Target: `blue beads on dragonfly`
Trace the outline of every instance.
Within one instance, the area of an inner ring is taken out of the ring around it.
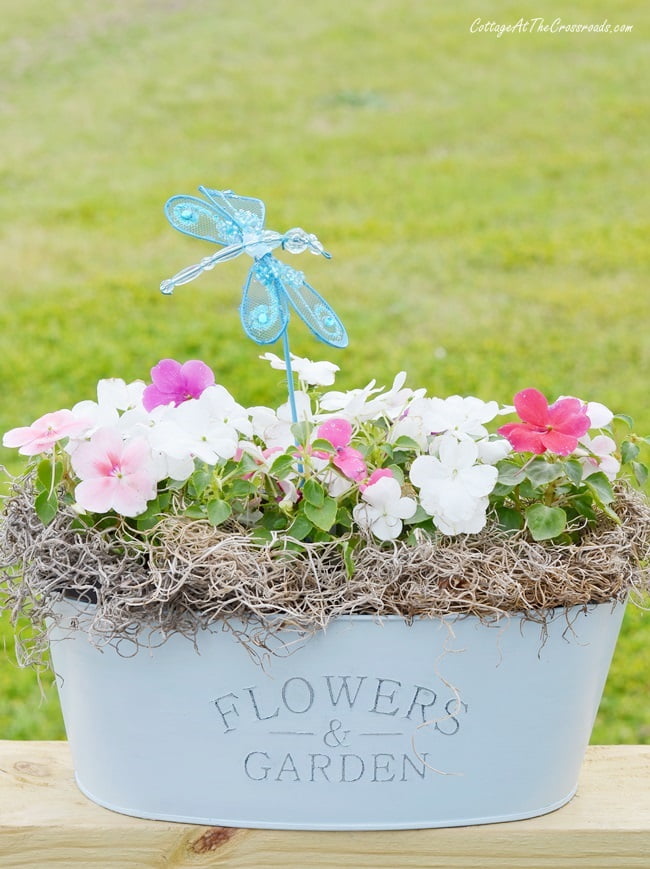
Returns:
[[[167,295],[172,294],[175,287],[189,282],[216,265],[246,253],[253,259],[244,286],[240,309],[241,322],[246,335],[260,345],[272,344],[281,338],[283,342],[289,396],[293,420],[297,419],[288,335],[289,314],[292,309],[318,339],[331,346],[341,348],[347,346],[348,337],[344,326],[329,304],[306,280],[304,273],[278,260],[271,252],[278,247],[294,255],[308,250],[312,254],[331,258],[316,236],[298,227],[292,228],[283,234],[265,229],[265,205],[260,199],[236,195],[230,190],[218,191],[201,186],[199,190],[206,198],[181,195],[170,198],[165,205],[165,213],[171,225],[185,234],[220,245],[220,249],[161,283],[160,290]]]
[[[270,252],[279,247],[294,255],[307,251],[330,258],[317,237],[296,226],[283,234],[264,229],[265,207],[263,201],[251,197],[239,196],[228,190],[220,191],[199,187],[206,199],[184,195],[172,197],[166,204],[165,213],[172,226],[183,233],[218,244],[221,249],[162,283],[161,291],[170,295],[176,286],[189,282],[218,263],[246,253],[254,260],[244,285],[240,314],[243,327],[247,335],[259,344],[271,344],[284,336],[289,322],[289,311],[293,310],[319,339],[333,347],[347,347],[348,340],[345,328],[332,308],[305,279],[304,273],[281,262]]]

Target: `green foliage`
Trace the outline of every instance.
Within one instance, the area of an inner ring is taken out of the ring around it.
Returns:
[[[525,516],[527,526],[534,540],[539,541],[549,540],[560,536],[566,528],[567,520],[566,512],[562,508],[556,507],[549,507],[543,504],[534,504],[527,509]]]
[[[530,457],[525,454],[514,454],[498,463],[499,474],[497,484],[491,497],[502,530],[513,531],[526,527],[535,541],[579,541],[585,522],[592,523],[603,514],[616,523],[621,522],[612,505],[615,499],[612,483],[606,475],[589,464],[589,457],[585,455],[582,464],[578,458],[555,456],[546,453],[542,456]],[[634,479],[641,487],[647,478],[647,465],[634,461],[641,453],[641,449],[626,449],[627,442],[623,442],[614,457],[618,456],[622,465],[620,476],[626,478],[626,465],[632,467]]]
[[[376,377],[384,381],[401,368],[439,394],[472,393],[509,402],[514,391],[534,383],[547,394],[576,393],[634,413],[639,431],[650,431],[647,379],[650,361],[646,324],[650,321],[647,169],[650,145],[650,119],[644,105],[650,8],[630,0],[616,4],[616,18],[634,25],[633,33],[621,36],[574,34],[495,37],[468,33],[477,4],[381,3],[368,14],[368,4],[251,0],[245,16],[236,7],[208,16],[202,0],[154,4],[146,0],[117,0],[109,5],[27,1],[3,4],[0,70],[3,141],[0,251],[3,265],[0,317],[5,338],[0,366],[4,386],[0,430],[27,423],[50,408],[69,406],[104,376],[136,377],[164,356],[213,362],[220,380],[247,403],[274,403],[282,398],[282,377],[255,364],[258,349],[242,338],[237,309],[243,276],[241,262],[225,264],[168,300],[157,295],[159,280],[210,252],[210,246],[173,236],[160,211],[166,197],[208,183],[266,199],[270,227],[282,230],[297,223],[318,234],[335,258],[330,264],[308,258],[309,279],[336,307],[352,335],[341,378],[342,388]],[[628,614],[594,738],[601,741],[649,742],[647,616]],[[0,718],[0,732],[7,735],[61,736],[52,703],[37,710],[30,674],[8,668],[0,692],[14,711]],[[575,18],[613,20],[611,3],[574,3]],[[295,352],[317,359],[321,352],[300,324],[291,335]],[[514,21],[522,12],[507,3],[498,14]],[[573,504],[588,516],[592,492]],[[21,461],[4,450],[2,460],[17,471]],[[629,472],[642,481],[643,470],[631,464]]]

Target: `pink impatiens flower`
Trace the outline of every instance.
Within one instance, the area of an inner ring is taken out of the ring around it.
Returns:
[[[3,436],[2,443],[4,447],[19,447],[19,452],[24,455],[31,456],[49,451],[57,441],[65,437],[75,435],[87,428],[87,421],[76,417],[70,410],[65,409],[43,415],[29,426],[15,428],[9,431]]]
[[[561,398],[550,406],[542,393],[532,387],[517,393],[514,398],[515,409],[523,422],[506,424],[498,429],[498,433],[505,437],[516,451],[541,454],[547,451],[561,455],[569,455],[577,448],[578,440],[592,427],[586,405],[577,398]]]
[[[379,479],[386,478],[394,478],[394,474],[392,470],[388,468],[380,468],[375,470],[365,482],[359,485],[359,489],[362,493],[370,486],[374,485]]]
[[[214,373],[204,362],[197,360],[192,360],[182,364],[172,359],[164,359],[151,369],[152,383],[143,391],[142,402],[144,407],[148,412],[158,406],[172,404],[177,406],[190,399],[199,397],[204,390],[215,383]]]
[[[364,457],[360,451],[350,446],[352,435],[352,425],[348,420],[341,418],[335,418],[321,425],[316,431],[316,438],[329,441],[336,450],[336,454],[332,459],[332,464],[350,479],[358,481],[363,480],[368,476],[368,471]],[[316,450],[313,454],[321,458],[329,458],[328,453]]]
[[[81,481],[75,489],[75,497],[80,507],[90,512],[101,513],[113,510],[126,517],[134,517],[146,511],[147,502],[155,497],[157,492],[157,479],[150,447],[145,438],[140,437],[124,443],[118,431],[104,428],[97,431],[87,442],[80,444],[71,457],[72,466]]]

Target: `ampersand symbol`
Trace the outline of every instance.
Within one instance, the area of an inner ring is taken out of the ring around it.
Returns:
[[[347,737],[350,732],[349,730],[342,730],[342,722],[338,719],[331,719],[329,725],[330,729],[324,734],[323,739],[324,743],[329,747],[335,748],[347,745]]]

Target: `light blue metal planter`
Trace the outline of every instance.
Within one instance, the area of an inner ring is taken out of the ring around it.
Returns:
[[[289,646],[261,667],[229,632],[201,633],[197,649],[186,639],[176,635],[157,648],[134,649],[129,642],[99,650],[89,642],[77,604],[61,603],[64,621],[52,634],[52,655],[78,783],[85,795],[106,808],[141,817],[224,826],[336,830],[404,829],[489,823],[530,817],[555,810],[573,796],[621,623],[625,605],[604,604],[555,612],[543,633],[539,624],[513,616],[488,627],[475,618],[417,619],[409,626],[401,618],[344,617],[332,622],[326,630],[297,642],[297,634],[283,635]]]

